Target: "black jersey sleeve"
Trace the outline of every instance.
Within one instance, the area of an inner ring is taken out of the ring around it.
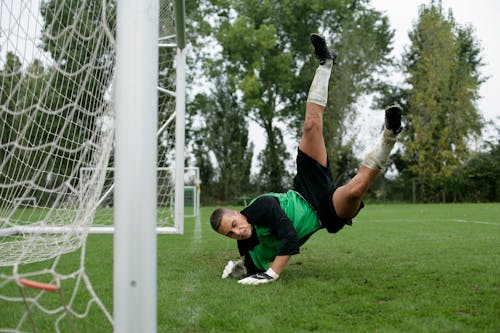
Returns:
[[[291,255],[298,254],[300,243],[292,223],[285,213],[282,209],[277,198],[264,195],[255,200],[252,204],[240,212],[246,216],[249,223],[258,226],[269,228],[280,242],[280,247],[276,255]]]

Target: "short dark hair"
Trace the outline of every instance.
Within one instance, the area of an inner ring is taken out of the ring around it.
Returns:
[[[217,231],[220,226],[222,219],[223,216],[231,213],[231,210],[230,210],[226,208],[222,207],[217,209],[211,214],[210,221],[211,225],[214,230]]]

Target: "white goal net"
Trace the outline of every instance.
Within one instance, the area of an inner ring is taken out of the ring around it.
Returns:
[[[175,172],[172,168],[160,167],[157,170],[157,233],[175,233],[174,217],[173,213],[175,209],[173,193],[175,189],[172,180]],[[89,231],[91,233],[109,233],[113,232],[114,210],[114,176],[115,168],[109,167],[104,169],[104,181],[99,199],[95,206],[95,211],[92,226]],[[200,180],[198,167],[186,167],[184,170],[184,217],[189,218],[199,217],[200,211]],[[80,168],[80,179],[83,180],[91,176],[96,173],[95,168],[88,167]]]
[[[114,166],[114,103],[116,12],[116,0],[0,0],[0,272],[0,332],[51,331],[78,331],[82,320],[96,306],[109,325],[113,326],[108,304],[103,304],[94,290],[85,270],[86,241],[89,230],[94,226],[95,217],[102,217],[112,206],[103,195],[113,183],[108,171]],[[172,175],[171,170],[174,162],[175,128],[176,41],[173,2],[160,0],[158,103],[158,163],[160,182],[168,192],[158,192],[169,199],[159,215],[162,219],[161,225],[171,225]],[[37,312],[51,319],[38,321]],[[72,264],[67,264],[66,256],[73,256]],[[98,224],[110,224],[112,217]],[[54,303],[51,291],[59,295]]]

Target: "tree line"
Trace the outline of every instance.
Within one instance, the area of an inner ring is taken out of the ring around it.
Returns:
[[[189,155],[186,162],[200,167],[202,203],[243,203],[246,198],[268,191],[282,191],[291,186],[293,157],[287,149],[299,141],[309,86],[317,65],[309,40],[310,32],[323,33],[340,56],[330,79],[329,98],[324,124],[327,149],[331,168],[338,184],[342,184],[354,174],[360,162],[355,152],[355,139],[348,135],[359,112],[357,103],[362,96],[375,95],[373,110],[379,110],[392,103],[399,103],[405,109],[405,128],[401,135],[399,148],[391,160],[395,177],[380,177],[367,199],[434,202],[439,201],[499,201],[500,141],[485,142],[478,152],[470,143],[480,139],[485,124],[477,107],[480,86],[487,79],[479,72],[482,65],[481,48],[471,26],[457,24],[451,11],[446,11],[438,0],[420,6],[418,17],[409,35],[411,44],[399,60],[391,55],[394,34],[387,16],[373,8],[368,0],[195,0],[186,2],[189,49],[187,142]],[[75,37],[67,26],[79,27],[81,36],[88,36],[93,30],[93,22],[102,19],[101,1],[87,3],[78,16],[73,15],[77,1],[50,0],[41,7],[45,36],[39,46],[53,57],[55,65],[47,65],[38,60],[26,65],[14,54],[8,53],[0,71],[2,84],[0,118],[2,126],[0,136],[1,184],[5,183],[28,165],[40,164],[52,148],[42,146],[43,132],[34,128],[50,124],[52,133],[58,133],[57,146],[62,151],[41,166],[48,169],[34,180],[54,189],[74,171],[80,151],[74,150],[92,136],[98,127],[98,113],[86,113],[65,124],[60,118],[77,117],[65,104],[72,103],[85,110],[91,109],[90,100],[105,103],[105,93],[109,86],[108,77],[114,66],[107,41],[97,45],[97,39]],[[255,157],[249,131],[249,122],[257,124],[265,135],[266,147]],[[35,153],[19,150],[15,144],[20,129],[29,135],[19,144],[42,149]],[[159,123],[168,118],[164,110],[170,102],[167,95],[159,95]],[[386,80],[395,70],[405,75],[405,85],[395,86]],[[172,76],[167,66],[160,71],[159,86],[170,86]],[[159,137],[159,161],[172,149],[165,137]],[[110,31],[114,30],[114,12],[116,7],[112,1],[106,2]],[[99,64],[90,71],[74,71],[79,64],[88,62],[91,56]],[[160,49],[160,64],[174,63],[173,54]],[[56,24],[48,24],[56,13],[60,16]],[[171,29],[167,22],[162,22],[161,30]],[[33,180],[33,175],[25,171],[24,178]],[[257,173],[251,169],[255,160],[258,166]],[[86,89],[79,89],[83,81]],[[286,142],[288,136],[295,142]]]
[[[40,16],[43,22],[40,37],[36,45],[47,56],[46,60],[34,59],[27,65],[24,55],[11,50],[7,51],[0,72],[0,198],[7,201],[17,197],[36,197],[38,204],[44,205],[57,199],[58,194],[68,192],[73,188],[78,188],[79,168],[87,165],[94,159],[92,146],[103,127],[99,122],[105,107],[110,104],[105,95],[110,85],[110,79],[114,64],[111,43],[106,36],[95,34],[105,9],[109,12],[107,26],[114,31],[114,5],[103,8],[104,2],[89,2],[82,6],[76,1],[50,0],[40,4]],[[27,51],[22,48],[16,51]]]
[[[409,34],[410,45],[399,60],[391,56],[394,33],[386,16],[372,7],[369,1],[316,0],[292,1],[198,0],[188,13],[193,54],[191,58],[192,86],[202,77],[208,84],[191,98],[189,105],[189,136],[192,162],[200,167],[202,186],[202,201],[208,203],[241,203],[244,198],[268,191],[281,191],[289,187],[294,172],[286,167],[292,158],[286,148],[285,135],[291,136],[298,143],[308,90],[317,62],[312,55],[308,34],[317,31],[323,33],[339,55],[329,86],[329,102],[325,116],[325,136],[330,165],[338,183],[343,183],[354,174],[360,163],[354,151],[354,141],[346,136],[358,114],[357,102],[363,95],[375,95],[373,110],[382,109],[389,104],[399,103],[405,111],[405,128],[400,137],[399,147],[391,160],[396,176],[380,179],[369,194],[368,200],[393,200],[426,202],[475,201],[498,201],[500,184],[497,176],[500,172],[499,141],[486,142],[479,152],[470,144],[480,139],[485,123],[477,106],[480,86],[487,78],[480,73],[482,64],[481,47],[475,36],[473,27],[456,23],[451,10],[445,11],[440,0],[419,6],[418,17]],[[248,130],[250,120],[259,125],[264,131],[267,144],[259,156],[254,156]],[[394,70],[405,75],[405,84],[397,87],[386,79]],[[258,160],[258,173],[251,173],[252,159]],[[286,132],[277,124],[285,124]]]

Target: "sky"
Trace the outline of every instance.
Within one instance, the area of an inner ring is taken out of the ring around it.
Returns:
[[[482,57],[485,64],[481,69],[482,75],[489,77],[488,81],[481,86],[478,108],[486,121],[493,120],[496,128],[500,128],[500,39],[498,35],[500,28],[500,0],[442,0],[442,5],[445,10],[451,9],[456,22],[460,25],[471,24],[475,30],[474,37],[479,41],[482,52]],[[408,34],[412,29],[414,24],[418,18],[418,9],[421,4],[429,4],[430,0],[426,1],[418,0],[372,0],[372,6],[388,16],[391,27],[395,31],[393,57],[400,60],[404,49],[410,45]],[[359,101],[360,113],[351,132],[357,136],[358,144],[356,151],[360,154],[372,145],[372,138],[377,137],[383,124],[383,110],[376,112],[370,109],[371,101],[366,98]],[[250,125],[251,140],[255,143],[255,153],[253,169],[256,168],[256,155],[265,147],[265,133],[254,124]],[[491,126],[484,139],[493,139],[496,134]],[[294,156],[297,145],[287,141],[290,153]],[[394,77],[391,81],[400,82],[402,77]]]
[[[498,35],[500,28],[500,0],[442,0],[442,5],[445,10],[451,9],[456,22],[460,25],[471,24],[475,31],[474,36],[480,43],[484,65],[481,69],[483,76],[489,77],[488,81],[481,86],[480,92],[481,98],[478,103],[478,107],[486,120],[496,120],[496,127],[500,126],[500,39]],[[373,7],[389,16],[391,27],[395,29],[394,48],[394,56],[400,59],[405,47],[409,47],[408,33],[412,28],[418,17],[418,9],[421,4],[427,4],[431,1],[397,0],[372,0]]]

